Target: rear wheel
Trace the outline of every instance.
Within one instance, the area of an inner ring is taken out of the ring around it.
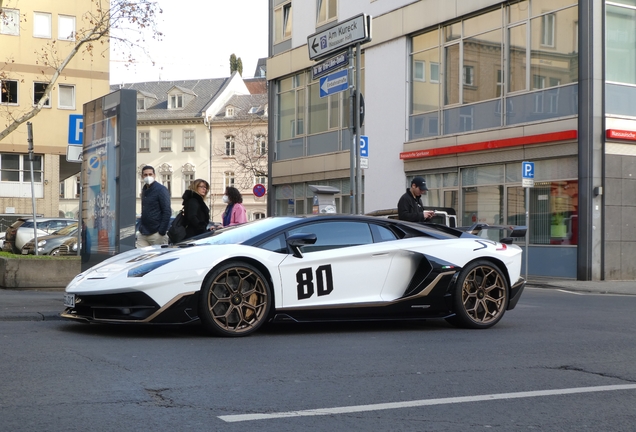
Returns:
[[[267,280],[259,270],[250,264],[239,262],[229,262],[216,269],[212,275],[207,280],[201,292],[199,303],[199,316],[205,328],[213,334],[232,337],[249,335],[261,327],[269,314],[271,303],[271,289]]]
[[[456,326],[465,328],[482,329],[492,327],[503,317],[509,301],[509,290],[507,282],[504,276],[497,266],[488,261],[480,260],[470,264],[463,269],[458,278],[453,302],[456,315],[446,320]]]

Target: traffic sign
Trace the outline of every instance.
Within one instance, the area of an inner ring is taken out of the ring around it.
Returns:
[[[69,125],[68,140],[68,144],[75,145],[83,145],[83,115],[75,115],[71,114],[69,117]]]
[[[325,97],[348,89],[348,70],[344,69],[344,70],[339,71],[321,78],[319,83],[320,89],[320,98]]]
[[[66,158],[67,162],[80,163],[82,162],[83,158],[83,146],[75,145],[68,145],[67,148]]]
[[[369,159],[368,157],[361,157],[360,160],[360,168],[363,169],[368,169],[369,165],[368,163]]]
[[[308,36],[307,41],[310,61],[325,57],[330,54],[344,49],[355,44],[369,41],[371,38],[370,29],[371,17],[364,14],[360,14],[343,22],[337,24],[327,29]]]
[[[253,188],[253,192],[256,197],[262,197],[264,196],[266,192],[266,188],[261,184],[256,184]]]
[[[360,157],[368,157],[369,155],[369,140],[368,136],[361,135],[360,138]]]
[[[535,175],[534,166],[534,162],[522,161],[522,187],[534,187],[534,179]]]
[[[322,76],[348,65],[349,63],[349,57],[347,52],[343,52],[324,61],[316,65],[312,66],[312,76],[313,80],[315,80]]]

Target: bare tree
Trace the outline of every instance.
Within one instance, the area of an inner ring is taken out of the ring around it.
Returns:
[[[132,64],[135,60],[130,53],[132,48],[137,47],[143,49],[147,37],[161,40],[162,34],[156,28],[156,18],[162,11],[154,0],[91,0],[92,9],[82,15],[81,22],[72,38],[74,42],[69,51],[54,41],[47,42],[36,53],[36,65],[40,67],[41,78],[47,85],[37,105],[22,111],[14,110],[5,112],[7,121],[0,133],[0,141],[6,137],[21,125],[37,115],[47,102],[60,76],[71,60],[78,54],[84,57],[105,56],[111,46],[128,53],[126,61]],[[9,17],[4,11],[3,4],[7,0],[0,0],[0,19],[6,23]],[[0,79],[6,78],[6,72],[0,72]],[[8,58],[4,64],[13,63],[12,59]],[[20,22],[26,21],[27,17],[22,16]]]
[[[267,118],[259,115],[253,115],[240,121],[225,121],[220,125],[225,135],[226,139],[224,143],[216,146],[214,152],[216,156],[233,156],[230,160],[229,164],[234,173],[235,186],[241,189],[251,189],[254,185],[254,178],[259,177],[267,177],[268,169],[267,126]]]

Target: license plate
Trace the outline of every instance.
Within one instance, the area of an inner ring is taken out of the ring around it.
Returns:
[[[64,294],[64,306],[69,307],[74,307],[75,305],[75,294]]]
[[[30,252],[26,249],[22,249],[21,252],[21,254],[26,255]]]

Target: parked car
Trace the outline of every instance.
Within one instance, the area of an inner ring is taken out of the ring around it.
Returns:
[[[223,336],[245,336],[255,331],[266,322],[288,322],[405,320],[443,318],[455,326],[478,329],[490,328],[499,321],[507,310],[513,310],[526,284],[521,273],[522,250],[518,245],[488,241],[467,232],[437,224],[420,224],[369,216],[320,214],[308,216],[266,218],[205,233],[199,238],[172,245],[153,246],[132,250],[116,255],[77,275],[66,287],[62,317],[84,322],[183,324],[199,320],[210,333]]]
[[[6,230],[5,241],[3,247],[3,251],[7,251],[19,254],[25,243],[34,238],[34,222],[33,218],[19,218]],[[49,235],[58,230],[74,223],[78,223],[76,219],[64,218],[36,218],[37,230],[37,238]]]
[[[81,246],[81,243],[78,243],[77,234],[75,237],[68,237],[60,244],[59,249],[59,256],[73,256],[78,255],[78,250]]]
[[[73,223],[49,235],[41,237],[38,237],[37,250],[37,255],[60,255],[60,245],[70,238],[77,241],[78,231],[78,223]],[[35,255],[35,248],[34,239],[32,239],[22,247],[21,252],[24,255],[31,254]]]

